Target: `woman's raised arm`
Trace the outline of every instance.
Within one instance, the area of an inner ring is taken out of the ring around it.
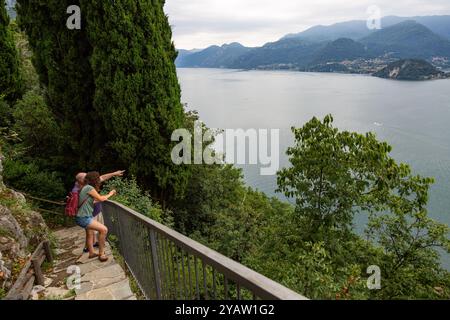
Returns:
[[[108,195],[104,196],[99,194],[95,189],[94,189],[87,193],[94,198],[94,200],[101,202],[107,201],[110,197],[111,197],[117,194],[116,190],[114,190],[110,191]]]

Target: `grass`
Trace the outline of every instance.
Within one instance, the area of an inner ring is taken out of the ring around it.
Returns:
[[[0,193],[0,204],[4,206],[9,208],[13,206],[16,206],[18,203],[17,199],[14,198],[11,193],[10,193],[6,190],[4,190],[4,191]]]
[[[0,237],[12,237],[12,233],[10,231],[3,228],[0,228]]]
[[[3,288],[0,288],[0,300],[2,300],[5,296],[6,298],[7,293]]]
[[[56,248],[57,250],[58,245],[58,241],[54,234],[51,232],[49,232],[47,236],[47,238],[50,243],[50,248],[52,256],[53,257],[57,257]]]
[[[2,205],[9,208],[17,204],[17,201],[15,199],[9,198],[2,196],[0,198],[0,205]]]
[[[76,292],[75,289],[70,290],[67,294],[66,294],[64,298],[66,299],[69,298],[76,296]]]
[[[41,268],[43,272],[47,273],[51,272],[54,266],[54,264],[50,262],[46,261],[45,260],[42,264]]]
[[[21,271],[24,265],[24,263],[19,261],[15,261],[12,266],[12,270],[11,271],[13,272],[11,272],[13,276],[16,275],[18,275]]]

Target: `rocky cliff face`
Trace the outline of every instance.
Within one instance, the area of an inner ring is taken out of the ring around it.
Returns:
[[[23,195],[5,187],[2,178],[2,160],[0,155],[0,299],[4,296],[12,285],[22,266],[37,245],[45,238],[48,233],[48,229],[45,222],[40,214],[31,210],[27,204]]]

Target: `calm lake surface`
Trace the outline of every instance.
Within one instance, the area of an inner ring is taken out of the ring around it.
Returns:
[[[394,147],[392,155],[399,161],[409,163],[416,173],[436,178],[436,183],[431,189],[429,206],[430,216],[444,223],[450,224],[450,80],[443,80],[419,82],[407,82],[387,80],[361,75],[354,75],[273,71],[248,71],[213,69],[177,69],[182,90],[183,102],[188,103],[188,110],[198,110],[201,119],[209,128],[234,129],[280,129],[280,168],[289,165],[285,150],[294,143],[290,127],[301,127],[314,116],[322,118],[328,114],[332,114],[337,127],[362,133],[370,131],[375,132],[380,140],[386,141]],[[250,185],[269,195],[284,198],[274,192],[276,188],[276,176],[261,176],[258,165],[244,165],[243,169],[246,182]],[[365,221],[364,217],[358,217],[356,221],[357,229],[362,230]],[[443,264],[450,269],[450,256],[444,255]]]

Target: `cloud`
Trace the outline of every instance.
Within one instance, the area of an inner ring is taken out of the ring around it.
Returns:
[[[249,46],[258,46],[270,41],[274,41],[288,33],[299,32],[315,25],[322,24],[326,25],[337,22],[358,19],[368,19],[367,8],[373,5],[380,7],[383,16],[390,15],[408,16],[421,15],[433,15],[450,14],[450,0],[360,0],[356,1],[340,0],[199,0],[166,0],[165,10],[173,27],[174,35],[174,40],[178,48],[203,48],[213,44],[219,44],[237,41]]]

